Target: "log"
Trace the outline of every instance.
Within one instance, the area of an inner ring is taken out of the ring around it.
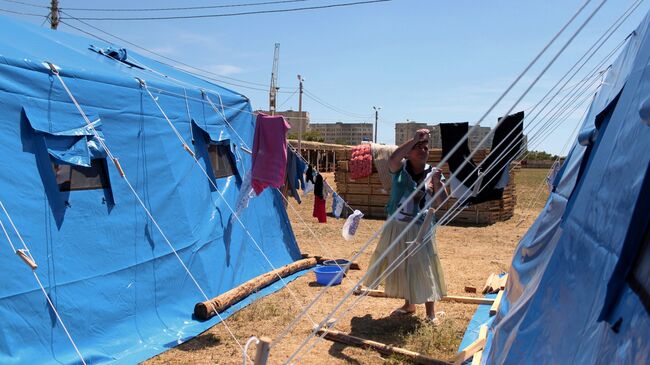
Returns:
[[[194,308],[194,315],[201,320],[206,320],[225,310],[253,293],[279,280],[279,277],[285,277],[297,272],[313,267],[317,264],[317,260],[313,258],[299,260],[272,271],[259,276],[250,280],[239,286],[208,301],[197,303]]]
[[[339,331],[328,329],[320,329],[317,333],[324,336],[328,340],[366,349],[371,349],[387,356],[398,355],[408,358],[412,363],[427,365],[451,365],[448,362],[429,357],[420,353],[370,340],[363,339],[358,337],[352,336]]]

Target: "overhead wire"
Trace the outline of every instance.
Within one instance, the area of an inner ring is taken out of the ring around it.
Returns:
[[[29,13],[25,12],[15,11],[14,10],[2,9],[0,7],[0,12],[2,12],[19,15],[37,17],[48,17],[41,14]]]
[[[371,117],[371,114],[363,114],[351,112],[337,107],[323,100],[312,93],[309,90],[303,89],[304,95],[329,109],[341,114],[354,118],[363,119]]]
[[[272,5],[311,1],[313,0],[282,0],[280,1],[270,1],[250,3],[238,4],[216,5],[195,6],[177,7],[155,8],[73,8],[65,7],[64,10],[83,11],[115,12],[130,12],[169,11],[192,10],[199,10],[223,8],[243,7],[268,5]],[[4,0],[3,1],[17,2],[18,1]]]
[[[211,80],[230,85],[258,91],[269,91],[267,84],[243,80],[220,74],[194,66],[151,50],[114,34],[108,32],[96,26],[69,14],[62,10],[61,11],[62,14],[68,15],[69,19],[73,19],[87,26],[108,36],[130,45],[138,49],[166,60],[190,69],[183,69],[173,65],[168,64],[161,61],[157,61],[177,70],[185,72]],[[106,42],[115,45],[115,43],[104,39],[101,39],[91,33],[83,32]],[[73,27],[63,19],[59,22]],[[284,91],[277,91],[280,93],[289,93]],[[199,74],[193,71],[197,71],[203,74]],[[233,81],[226,81],[222,79],[231,80]],[[80,28],[72,27],[78,30]]]
[[[211,14],[188,15],[168,16],[144,17],[130,17],[126,18],[122,17],[78,17],[75,19],[82,20],[105,21],[142,21],[165,20],[191,19],[229,17],[254,15],[295,12],[328,9],[332,8],[356,6],[387,2],[393,1],[391,0],[367,0],[352,2],[305,7],[283,9],[265,10],[241,12],[235,13]]]
[[[50,7],[48,6],[37,4],[31,3],[15,0],[0,0],[1,1],[9,3],[21,4],[22,5],[33,7],[46,9],[50,9]]]

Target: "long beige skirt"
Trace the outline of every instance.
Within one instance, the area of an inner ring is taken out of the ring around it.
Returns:
[[[374,269],[370,271],[364,283],[366,286],[375,288],[379,284],[383,284],[385,293],[389,296],[407,299],[412,304],[418,304],[440,300],[446,293],[446,287],[443,272],[435,242],[435,230],[432,238],[423,242],[421,248],[413,244],[409,245],[406,243],[414,241],[420,228],[420,224],[414,224]],[[392,221],[384,229],[376,249],[371,258],[369,267],[373,265],[398,235],[405,230],[408,222]],[[377,283],[376,281],[396,259],[401,258],[400,254],[406,250],[415,251],[393,271]]]

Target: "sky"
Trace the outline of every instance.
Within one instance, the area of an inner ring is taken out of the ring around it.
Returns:
[[[240,16],[165,20],[155,19],[136,21],[114,20],[85,20],[86,25],[74,18],[114,18],[201,15],[308,7],[351,2],[356,0],[300,0],[275,4],[212,9],[138,12],[73,10],[79,8],[130,9],[251,4],[272,0],[101,1],[59,0],[64,19],[58,31],[82,34],[71,25],[153,58],[158,57],[92,28],[88,24],[158,54],[216,74],[222,85],[250,97],[253,109],[268,109],[269,87],[275,43],[280,43],[278,110],[298,110],[298,73],[304,78],[303,110],[310,112],[311,123],[354,122],[374,122],[374,106],[379,108],[378,142],[394,144],[395,122],[413,121],[434,124],[445,122],[467,122],[492,127],[501,115],[522,110],[528,115],[524,127],[529,139],[529,149],[542,150],[555,154],[566,154],[577,126],[600,79],[595,72],[604,70],[615,58],[607,58],[639,24],[650,8],[644,1],[597,50],[589,61],[568,81],[561,79],[607,30],[633,6],[640,3],[636,0],[607,0],[560,55],[562,48],[604,0],[515,0],[469,1],[399,0],[325,9]],[[0,0],[0,10],[42,15],[3,14],[47,27],[45,17],[50,0]],[[584,9],[520,80],[489,113],[491,107],[560,30],[586,2]],[[543,97],[548,93],[554,96],[557,82],[568,85],[553,99]],[[578,87],[574,103],[565,104],[572,94],[570,87]]]

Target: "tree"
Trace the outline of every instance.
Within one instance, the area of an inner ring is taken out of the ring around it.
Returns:
[[[526,157],[527,160],[553,160],[558,158],[558,156],[556,155],[552,155],[544,151],[529,151]]]
[[[306,141],[323,142],[324,142],[324,139],[320,133],[321,132],[315,131],[307,131],[309,132],[304,132],[302,135],[302,140]],[[298,139],[298,135],[294,133],[290,133],[288,137],[290,139]]]

